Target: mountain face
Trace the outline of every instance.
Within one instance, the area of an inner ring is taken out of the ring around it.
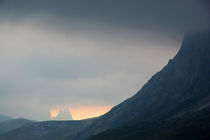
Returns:
[[[205,109],[209,110],[210,104],[210,32],[202,32],[189,35],[185,37],[180,50],[173,60],[169,60],[168,64],[159,72],[154,75],[142,88],[137,94],[118,105],[104,115],[95,119],[78,121],[52,122],[47,122],[35,123],[19,129],[0,135],[0,140],[6,139],[8,140],[12,139],[21,140],[29,139],[34,140],[38,139],[41,140],[53,139],[58,140],[80,140],[85,139],[92,135],[94,135],[111,128],[115,128],[127,124],[134,124],[136,123],[141,124],[145,122],[162,121],[174,119],[184,116],[189,112],[197,112]]]
[[[210,32],[203,32],[198,34],[188,35],[184,40],[181,48],[178,53],[173,60],[169,60],[169,63],[159,72],[152,77],[143,87],[136,95],[115,107],[112,110],[102,117],[105,121],[105,123],[109,123],[111,126],[115,125],[119,125],[127,121],[136,120],[148,121],[160,119],[165,119],[177,116],[191,110],[196,110],[204,108],[210,105]]]
[[[209,137],[210,123],[210,50],[210,32],[204,32],[186,36],[178,53],[173,60],[169,60],[169,63],[159,72],[152,77],[136,95],[117,106],[103,116],[105,119],[105,123],[110,124],[110,129],[112,125],[119,126],[126,124],[132,126],[125,126],[102,133],[90,139],[91,140],[116,139],[121,140],[130,138],[135,139],[149,140],[162,139],[206,139]],[[153,124],[148,124],[140,123],[146,121],[153,122]],[[139,125],[130,125],[138,122]],[[159,123],[159,122],[166,121],[168,122]]]
[[[117,127],[127,123],[133,123],[149,121],[165,120],[181,116],[186,113],[190,111],[194,111],[206,108],[210,106],[210,32],[202,32],[198,33],[192,34],[186,36],[183,41],[181,48],[173,60],[169,60],[168,64],[159,72],[154,75],[142,88],[137,94],[115,107],[109,112],[103,116],[100,117],[92,126],[92,130],[91,134],[96,134],[101,131],[111,128]]]

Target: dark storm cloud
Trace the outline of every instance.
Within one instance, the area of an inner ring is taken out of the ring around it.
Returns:
[[[196,0],[156,0],[91,0],[28,0],[7,0],[2,2],[2,8],[8,16],[12,16],[15,18],[24,18],[34,16],[45,16],[50,15],[59,20],[62,20],[70,22],[77,20],[82,20],[84,25],[88,21],[94,21],[103,22],[117,26],[130,27],[134,27],[139,29],[156,30],[182,31],[196,28],[208,26],[208,21],[207,14],[202,3]]]
[[[208,0],[204,0],[200,1],[208,8],[209,11],[210,9],[210,1]]]

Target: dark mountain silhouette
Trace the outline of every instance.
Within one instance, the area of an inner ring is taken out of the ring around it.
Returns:
[[[160,119],[164,119],[177,116],[182,114],[188,111],[201,109],[206,107],[210,105],[210,39],[210,32],[203,32],[198,34],[189,35],[183,40],[182,46],[180,50],[173,60],[169,60],[169,63],[159,72],[152,77],[143,87],[136,95],[120,104],[112,109],[112,110],[102,117],[105,122],[111,125],[119,125],[125,122],[130,121],[135,119],[147,121]]]
[[[8,120],[13,119],[9,117],[4,115],[0,115],[0,123]]]
[[[107,139],[111,140],[113,139],[124,140],[129,138],[134,139],[150,140],[161,139],[206,139],[209,137],[210,123],[210,32],[203,32],[186,36],[180,50],[173,60],[169,60],[169,63],[161,71],[154,75],[142,89],[133,97],[127,100],[123,103],[117,106],[103,117],[107,118],[106,123],[111,125],[120,126],[120,124],[128,124],[125,126],[104,132],[94,137],[90,138],[90,140],[100,140]],[[151,124],[143,123],[141,122],[154,122]],[[124,116],[120,120],[120,116]],[[129,119],[129,123],[125,122]],[[108,119],[112,120],[110,123]],[[140,125],[133,125],[137,123]]]
[[[142,140],[209,140],[210,136],[210,108],[206,108],[201,110],[189,112],[180,117],[175,118],[163,121],[158,121],[139,123],[131,125],[130,124],[124,125],[120,127],[108,130],[99,134],[90,137],[88,140]]]
[[[175,119],[180,118],[184,119],[188,113],[197,114],[197,112],[204,110],[209,110],[210,102],[210,32],[202,32],[198,33],[192,34],[186,36],[178,53],[172,60],[169,60],[168,64],[159,72],[154,75],[142,88],[137,94],[118,105],[104,115],[100,117],[92,119],[79,121],[48,122],[34,123],[9,132],[2,135],[0,135],[0,139],[4,139],[11,140],[9,139],[23,140],[27,139],[36,140],[36,139],[43,140],[51,139],[58,140],[80,140],[88,138],[89,136],[97,134],[111,128],[119,127],[125,125],[130,125],[139,124],[136,128],[140,127],[140,129],[145,122],[154,122],[155,126],[160,124],[158,122],[167,121],[171,122],[169,123],[162,124],[167,126]],[[182,123],[178,123],[179,128],[183,130]],[[153,127],[149,125],[144,128],[151,128]],[[195,116],[192,121],[196,121]],[[150,132],[154,132],[149,129],[148,130]],[[132,129],[137,130],[139,129]]]

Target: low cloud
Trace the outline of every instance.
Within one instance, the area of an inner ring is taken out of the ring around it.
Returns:
[[[79,34],[75,31],[70,31],[68,34],[49,30],[43,28],[45,25],[37,27],[30,24],[26,21],[19,24],[8,22],[0,24],[1,31],[0,54],[0,66],[1,64],[0,75],[1,90],[0,107],[1,113],[13,116],[21,116],[33,119],[50,119],[49,112],[50,108],[62,105],[66,105],[70,107],[91,106],[101,106],[106,105],[113,106],[134,94],[152,74],[158,70],[175,54],[181,42],[170,41],[165,44],[159,41],[152,43],[148,41],[143,41],[138,39],[138,34],[133,33],[125,34],[125,32],[121,35],[122,31],[118,34],[117,32],[105,35],[103,30],[99,31],[93,36],[87,36],[89,33],[84,31],[84,34]],[[172,47],[166,47],[169,43]]]

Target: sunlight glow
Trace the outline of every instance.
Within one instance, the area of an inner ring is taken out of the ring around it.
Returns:
[[[57,116],[59,112],[59,108],[53,108],[55,109],[50,109],[51,119],[57,117]]]
[[[69,112],[71,113],[73,120],[79,120],[86,119],[90,118],[97,117],[104,114],[109,111],[112,107],[110,106],[90,106],[86,107],[77,107],[73,108],[67,107],[69,108]],[[59,113],[60,108],[61,109],[64,109],[64,107],[59,107],[55,108],[52,108],[50,109],[51,119],[56,118]]]
[[[79,120],[95,117],[97,117],[104,114],[109,111],[112,107],[110,106],[91,106],[89,107],[85,107],[71,108],[70,111],[72,114],[73,119],[75,120]]]

